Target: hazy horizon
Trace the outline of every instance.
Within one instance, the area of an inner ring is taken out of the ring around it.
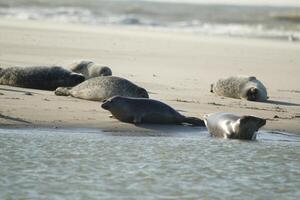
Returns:
[[[144,0],[142,1],[147,1],[166,2],[171,2],[186,3],[190,3],[209,4],[229,4],[238,5],[250,5],[269,6],[296,6],[300,7],[300,1],[298,0],[271,0],[273,1],[267,0],[209,0],[211,1],[203,0]]]

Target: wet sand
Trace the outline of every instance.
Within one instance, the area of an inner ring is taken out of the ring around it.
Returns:
[[[150,92],[150,97],[167,103],[185,115],[200,117],[207,113],[224,111],[239,114],[254,115],[268,119],[265,129],[300,133],[300,87],[299,83],[300,65],[300,43],[295,42],[255,39],[203,36],[186,33],[162,32],[132,28],[112,27],[96,27],[80,25],[56,24],[49,22],[35,22],[0,19],[0,66],[18,65],[22,66],[39,65],[57,65],[66,66],[74,61],[82,59],[92,60],[97,63],[110,66],[114,75],[124,77],[145,88]],[[0,85],[0,127],[58,127],[73,128],[99,128],[105,131],[149,132],[198,131],[198,128],[178,126],[161,126],[155,125],[137,126],[119,122],[108,117],[110,113],[102,109],[99,102],[88,101],[69,97],[55,96],[53,92],[5,86]],[[265,84],[269,93],[269,102],[261,103],[220,97],[210,93],[210,84],[219,78],[238,74],[255,76]],[[26,91],[33,94],[26,96]]]

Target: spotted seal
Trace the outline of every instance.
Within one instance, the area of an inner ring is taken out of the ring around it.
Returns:
[[[55,90],[56,88],[61,86],[66,87],[72,87],[84,81],[85,80],[84,76],[80,75],[81,74],[74,73],[68,70],[58,66],[34,66],[32,67],[16,67],[0,68],[0,84],[13,86],[20,87],[37,89],[46,90]]]
[[[204,121],[207,128],[211,135],[215,137],[220,137],[233,139],[237,139],[252,140],[256,139],[256,132],[260,128],[266,124],[266,120],[264,119],[252,116],[240,116],[229,113],[219,112],[220,113],[215,113],[209,114],[204,116]]]
[[[220,79],[214,84],[211,85],[211,92],[215,93],[221,96],[229,97],[233,98],[244,99],[251,101],[261,101],[259,102],[267,101],[268,97],[266,88],[263,84],[263,83],[256,79],[256,77],[252,76],[231,76],[231,77]]]
[[[61,87],[56,89],[55,94],[59,96],[70,96],[87,100],[102,101],[116,95],[132,97],[149,98],[148,92],[143,88],[138,86],[126,79],[114,76],[101,76],[99,77],[91,78],[76,86],[72,88]]]
[[[99,76],[111,76],[112,74],[112,72],[110,68],[106,66],[101,66],[91,61],[88,61],[84,60],[82,61],[73,63],[69,66],[70,70],[74,72],[83,74],[85,77],[87,79]]]
[[[184,116],[165,103],[156,100],[143,98],[133,98],[127,97],[115,96],[103,102],[104,103],[100,106],[104,109],[110,111],[113,116],[117,119],[123,122],[138,124],[143,123],[166,124],[188,124],[196,126],[205,126],[204,121],[195,117],[188,117]]]

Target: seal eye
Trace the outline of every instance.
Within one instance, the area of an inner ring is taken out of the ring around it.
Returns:
[[[100,75],[105,76],[107,74],[107,70],[106,69],[102,69],[100,73]]]

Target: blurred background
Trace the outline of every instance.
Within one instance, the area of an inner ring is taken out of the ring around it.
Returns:
[[[209,0],[193,0],[189,1],[179,0],[120,0],[59,0],[0,0],[0,17],[9,18],[15,18],[25,20],[47,20],[72,23],[81,23],[100,26],[105,26],[116,25],[154,29],[190,32],[198,34],[226,35],[230,36],[247,37],[258,37],[275,39],[294,40],[300,39],[300,1],[296,0]]]

